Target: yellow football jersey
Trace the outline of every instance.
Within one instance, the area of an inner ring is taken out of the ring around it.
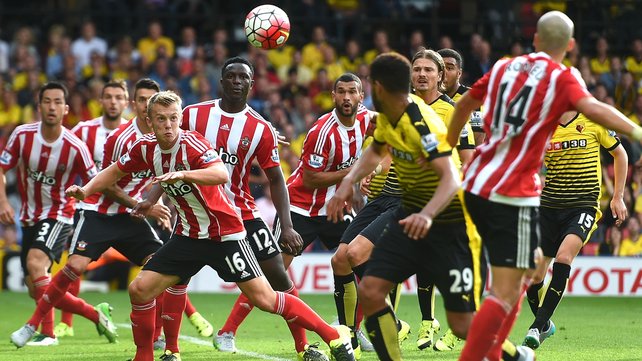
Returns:
[[[447,94],[443,94],[429,105],[441,118],[448,129],[454,108],[455,103]],[[461,132],[459,141],[457,145],[458,149],[475,149],[475,141],[473,131],[470,122],[467,122]]]
[[[380,113],[377,120],[377,127],[374,134],[374,140],[380,144],[386,143],[391,154],[400,185],[403,191],[402,204],[406,209],[417,212],[422,209],[432,197],[438,185],[439,178],[435,172],[429,165],[426,169],[416,162],[423,156],[429,161],[445,156],[452,156],[456,167],[460,166],[459,158],[454,154],[446,139],[447,130],[445,125],[436,113],[420,98],[414,95],[409,95],[410,103],[396,125],[392,125],[385,115]],[[449,206],[445,209],[434,219],[435,223],[451,222],[455,221],[459,222],[463,220],[463,211],[459,197],[455,197]]]
[[[598,201],[601,195],[601,176],[600,145],[610,151],[616,148],[620,143],[614,132],[610,131],[598,124],[591,121],[583,115],[579,114],[565,125],[559,125],[547,147],[544,160],[546,176],[541,198],[541,206],[546,207],[564,209],[570,207],[592,207],[599,208]]]

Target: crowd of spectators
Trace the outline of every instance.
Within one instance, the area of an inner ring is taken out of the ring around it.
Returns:
[[[17,125],[38,121],[36,90],[49,80],[62,80],[70,89],[69,104],[70,110],[64,121],[65,126],[72,127],[79,122],[100,116],[102,110],[97,99],[104,83],[111,79],[124,79],[131,86],[142,77],[150,77],[160,84],[161,88],[179,93],[187,105],[217,97],[222,64],[229,56],[240,55],[249,59],[255,67],[254,84],[249,104],[267,118],[292,144],[281,149],[284,174],[289,175],[296,166],[305,134],[319,116],[333,108],[331,93],[334,80],[344,72],[353,72],[363,80],[365,95],[365,105],[372,110],[372,100],[367,80],[369,63],[380,53],[395,50],[409,57],[420,47],[458,49],[464,56],[463,84],[470,84],[485,73],[498,58],[523,54],[532,50],[530,42],[534,23],[540,13],[550,8],[573,11],[565,1],[518,2],[508,8],[504,0],[485,2],[485,11],[476,12],[484,19],[468,33],[433,33],[427,21],[422,22],[417,14],[435,18],[434,11],[459,11],[453,22],[467,18],[463,9],[451,9],[440,1],[380,0],[367,3],[380,15],[385,14],[392,18],[411,16],[413,27],[402,33],[391,30],[384,24],[352,37],[363,1],[330,0],[322,1],[302,0],[302,6],[311,14],[315,11],[336,21],[322,24],[308,24],[283,48],[270,51],[258,50],[239,40],[240,22],[234,26],[219,25],[205,34],[200,32],[200,24],[170,25],[166,21],[152,19],[146,23],[146,34],[137,37],[126,31],[107,36],[97,21],[85,20],[75,29],[58,23],[45,28],[23,25],[0,38],[0,148]],[[639,125],[642,121],[642,34],[628,33],[628,39],[608,28],[590,25],[577,31],[585,35],[564,62],[579,69],[589,89],[597,98],[618,108]],[[640,144],[622,138],[630,160],[629,176],[625,198],[631,214],[630,220],[619,229],[615,227],[608,210],[613,174],[612,158],[604,154],[604,219],[584,254],[642,255],[642,169]],[[273,212],[262,174],[256,172],[253,176],[258,203],[268,212]],[[627,0],[609,8],[605,11],[611,22],[638,10]],[[2,238],[7,247],[15,244],[20,234],[10,226],[4,230]],[[8,190],[14,200],[14,208],[20,209],[14,180],[9,173]],[[134,115],[130,108],[124,116],[129,119]],[[147,1],[145,3],[168,4],[164,1]],[[285,9],[294,18],[299,14]],[[197,8],[200,1],[190,1]],[[443,29],[450,29],[446,21]]]

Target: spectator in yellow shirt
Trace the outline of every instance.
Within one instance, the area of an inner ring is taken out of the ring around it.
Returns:
[[[302,50],[302,64],[309,68],[315,74],[322,65],[322,58],[323,60],[322,48],[331,46],[326,42],[326,36],[324,28],[321,26],[316,26],[313,30],[312,39],[313,41],[305,45]]]
[[[619,251],[619,256],[638,256],[642,255],[642,236],[640,233],[640,225],[638,219],[635,217],[631,217],[627,223],[627,229],[629,232],[628,236],[622,240]]]
[[[373,38],[375,48],[367,51],[364,56],[364,60],[366,64],[370,64],[374,59],[379,54],[392,51],[391,47],[389,46],[388,39],[388,35],[385,31],[380,29],[374,33]]]
[[[629,115],[629,119],[635,123],[639,125],[642,125],[642,93],[638,93],[636,97],[633,109],[633,112]]]
[[[608,52],[609,48],[607,40],[605,37],[602,36],[597,39],[596,44],[596,56],[590,59],[590,64],[591,72],[598,77],[603,74],[610,72],[610,62]]]
[[[173,58],[175,53],[175,45],[172,39],[162,35],[162,24],[158,21],[153,21],[149,24],[148,31],[148,36],[141,39],[138,43],[138,48],[143,60],[143,67],[146,68],[155,61],[159,51],[159,48],[164,48],[164,53],[168,58]]]
[[[363,62],[363,58],[361,57],[359,44],[355,39],[351,39],[346,42],[345,48],[346,55],[340,55],[339,62],[345,71],[349,72],[356,73],[359,67]]]
[[[637,37],[632,43],[631,48],[633,54],[627,57],[625,61],[625,68],[634,75],[636,83],[642,80],[642,39]]]

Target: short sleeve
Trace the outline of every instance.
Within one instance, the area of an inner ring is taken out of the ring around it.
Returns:
[[[423,121],[430,130],[429,134],[420,135],[422,152],[428,161],[431,161],[437,158],[445,156],[450,156],[452,153],[452,149],[447,141],[447,134],[445,130],[445,126],[441,127],[435,122],[427,121],[424,119]]]
[[[139,171],[148,169],[151,167],[147,165],[142,153],[142,149],[143,143],[142,138],[133,143],[128,152],[119,157],[117,164],[118,168],[122,171],[126,173],[131,173]]]
[[[257,155],[257,159],[261,168],[266,169],[275,167],[280,166],[280,161],[278,149],[278,145],[276,133],[272,127],[268,125],[263,131],[259,144],[255,153]]]
[[[310,130],[306,139],[304,142],[301,160],[303,167],[314,172],[321,172],[327,167],[329,155],[330,143],[325,141],[329,135],[328,133],[320,134],[320,129],[323,128],[317,125]]]
[[[89,149],[83,144],[79,148],[75,159],[76,167],[79,171],[78,174],[83,181],[85,183],[95,176],[98,172]]]
[[[189,158],[190,158],[189,162],[191,169],[204,169],[219,163],[223,163],[219,155],[212,147],[211,143],[199,133],[191,131],[188,136],[193,136],[196,138],[194,142],[189,142],[190,146]]]
[[[571,69],[567,69],[563,71],[559,77],[558,83],[559,87],[557,94],[565,94],[570,104],[574,107],[581,98],[592,96],[583,84],[577,78],[573,73]]]
[[[20,149],[20,141],[18,137],[18,132],[14,131],[11,136],[5,148],[0,156],[0,166],[5,172],[15,167],[20,157],[19,151]]]
[[[603,147],[607,150],[610,151],[614,150],[620,143],[620,141],[617,137],[615,132],[611,130],[605,128],[600,125],[596,124],[597,128],[597,137],[600,144]]]

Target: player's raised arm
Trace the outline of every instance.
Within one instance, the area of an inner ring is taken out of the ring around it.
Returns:
[[[455,103],[455,109],[452,115],[451,121],[448,127],[447,141],[451,147],[455,147],[460,139],[462,129],[470,118],[471,113],[482,105],[482,101],[476,99],[471,96],[470,93],[466,93]]]
[[[81,200],[94,193],[103,191],[103,190],[112,185],[127,174],[118,168],[117,163],[114,163],[100,172],[85,185],[84,186],[72,185],[65,191],[66,195]]]
[[[593,97],[590,96],[581,98],[576,104],[576,109],[590,119],[603,126],[608,129],[614,130],[619,133],[629,135],[633,138],[638,141],[642,140],[642,128],[634,123],[615,108],[609,105],[599,101]]]

